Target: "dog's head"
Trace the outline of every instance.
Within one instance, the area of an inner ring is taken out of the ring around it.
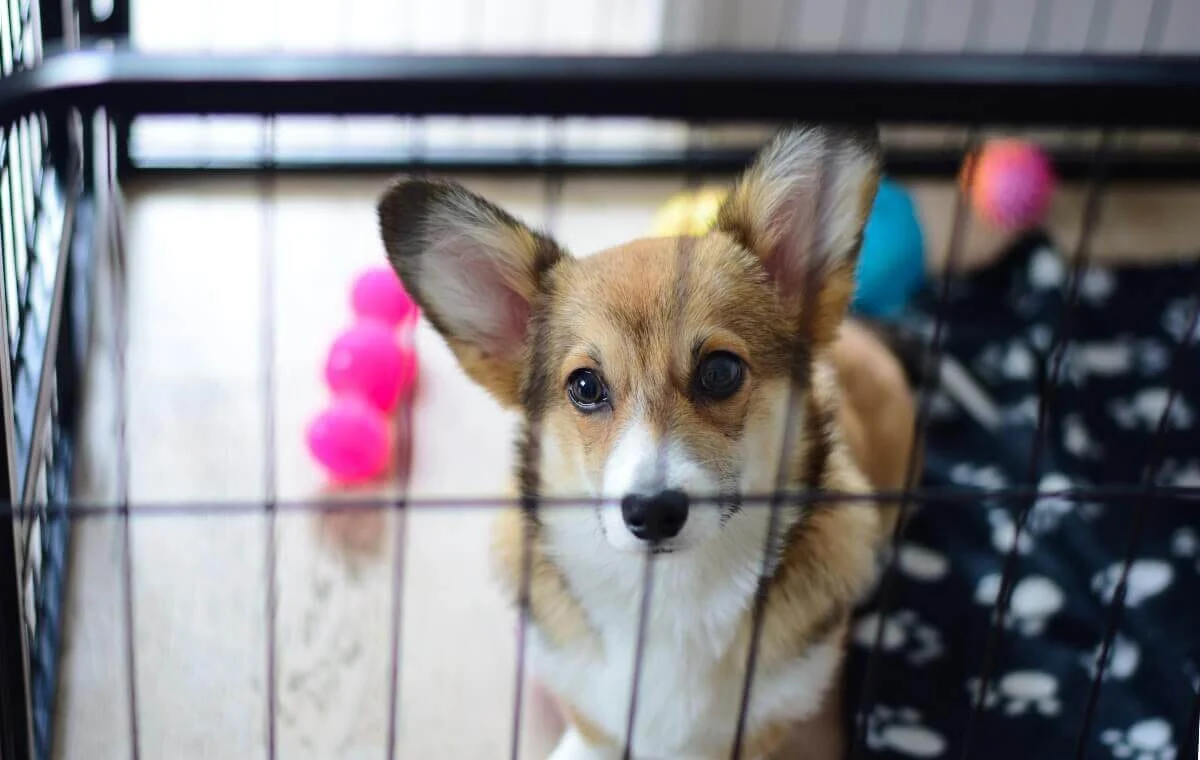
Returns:
[[[803,408],[811,358],[831,343],[852,299],[857,254],[880,174],[880,154],[875,131],[807,127],[784,130],[766,146],[732,189],[711,232],[700,237],[641,239],[578,259],[490,202],[451,182],[409,178],[390,186],[378,205],[381,233],[391,263],[433,327],[444,337],[467,374],[506,407],[522,411],[528,432],[522,444],[533,460],[521,476],[527,495],[596,499],[600,507],[575,513],[619,550],[681,551],[704,543],[738,516],[741,496],[773,491],[791,403]]]

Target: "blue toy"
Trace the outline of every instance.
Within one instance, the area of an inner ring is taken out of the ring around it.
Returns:
[[[856,273],[857,286],[851,309],[864,317],[889,318],[898,315],[925,281],[924,238],[912,199],[901,186],[884,178],[879,186],[871,213],[865,226],[864,237]]]

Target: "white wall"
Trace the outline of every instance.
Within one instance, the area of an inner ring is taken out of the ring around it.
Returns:
[[[1200,50],[1200,0],[664,0],[663,46],[670,49],[723,48],[805,50],[1024,52],[1074,52],[1194,54]]]

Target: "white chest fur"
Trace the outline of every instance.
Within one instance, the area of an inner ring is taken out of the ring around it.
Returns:
[[[750,529],[744,537],[726,536],[724,540],[678,555],[659,556],[654,562],[638,684],[632,747],[634,758],[696,758],[729,757],[742,700],[747,648],[734,645],[738,629],[753,604],[753,593],[760,568],[750,547],[760,534]],[[578,533],[567,526],[584,525],[582,520],[559,525],[552,543],[567,581],[600,638],[600,651],[584,645],[552,648],[534,632],[530,653],[537,675],[599,729],[623,745],[627,733],[647,562],[641,556],[616,553],[594,537]],[[769,722],[807,718],[818,710],[840,662],[840,647],[835,641],[812,646],[804,655],[783,666],[757,672],[746,716],[745,737]],[[565,756],[606,758],[609,754],[568,752]]]

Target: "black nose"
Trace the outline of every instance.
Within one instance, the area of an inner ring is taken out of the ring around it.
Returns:
[[[668,489],[651,496],[627,495],[622,499],[622,512],[624,521],[634,536],[640,539],[653,542],[663,541],[677,535],[687,520],[689,501],[685,492],[675,489]]]

